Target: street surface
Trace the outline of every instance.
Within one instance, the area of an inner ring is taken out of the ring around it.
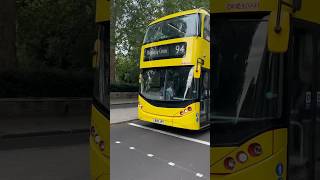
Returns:
[[[174,128],[138,121],[132,113],[136,113],[135,103],[132,106],[126,105],[122,107],[112,107],[111,112],[111,118],[126,115],[135,118],[128,122],[127,119],[123,121],[118,118],[117,122],[111,125],[111,136],[110,140],[111,146],[111,179],[114,180],[209,180],[210,161],[209,154],[210,133],[208,128],[200,131],[191,131]]]
[[[89,180],[89,156],[88,133],[80,133],[78,134],[41,136],[37,137],[24,137],[4,139],[0,139],[0,179],[3,180]]]

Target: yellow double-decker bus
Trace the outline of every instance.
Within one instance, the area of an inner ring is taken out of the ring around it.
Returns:
[[[211,0],[211,12],[214,19],[211,25],[213,34],[212,49],[212,88],[211,133],[211,180],[316,180],[320,179],[320,71],[320,14],[318,9],[320,1],[310,0]]]
[[[91,118],[90,139],[90,167],[91,171],[90,175],[92,180],[108,180],[110,173],[110,152],[109,143],[110,113],[109,90],[109,58],[110,42],[110,38],[109,31],[110,33],[109,8],[109,0],[96,0],[96,20],[98,33],[96,42],[95,43],[95,47],[93,59],[93,66],[95,70],[94,79],[94,92],[92,110]]]
[[[141,70],[140,79],[140,88],[138,110],[138,118],[141,120],[164,125],[169,126],[193,130],[197,130],[209,124],[209,87],[210,51],[210,15],[206,10],[200,9],[195,9],[176,13],[161,18],[151,23],[148,27],[145,36],[141,52],[140,66]]]

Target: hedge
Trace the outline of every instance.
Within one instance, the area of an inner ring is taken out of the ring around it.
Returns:
[[[139,85],[137,84],[130,84],[123,83],[119,84],[111,84],[110,89],[111,87],[111,92],[138,92],[139,90]]]
[[[4,71],[0,72],[0,98],[6,98],[29,97],[91,97],[92,95],[93,79],[92,72],[71,71],[51,70],[28,71],[18,70],[12,71]]]

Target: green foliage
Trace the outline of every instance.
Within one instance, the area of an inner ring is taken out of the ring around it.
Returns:
[[[138,92],[139,90],[139,85],[137,84],[132,84],[123,83],[119,84],[111,84],[111,89],[110,87],[111,92]]]
[[[129,79],[131,81],[132,77],[128,79],[124,77],[125,69],[127,68],[127,64],[132,64],[134,61],[136,65],[129,68],[136,68],[136,70],[129,69],[134,72],[134,73],[128,73],[137,77],[136,72],[138,72],[138,64],[140,55],[140,51],[142,44],[146,28],[150,22],[160,17],[180,11],[193,9],[203,7],[209,9],[209,0],[113,0],[112,4],[111,29],[111,45],[115,45],[116,57],[116,75],[119,80],[129,83]],[[132,80],[136,83],[139,78]],[[125,60],[128,63],[124,63]]]
[[[126,57],[118,57],[116,63],[116,71],[118,75],[117,77],[120,82],[131,83],[133,84],[136,83],[139,76],[139,69],[138,65],[135,60],[130,59],[126,59]]]
[[[17,8],[17,57],[19,66],[29,68],[39,68],[48,67],[65,69],[90,68],[91,60],[91,52],[93,48],[93,44],[96,36],[95,23],[94,19],[95,15],[95,1],[89,0],[16,0]]]

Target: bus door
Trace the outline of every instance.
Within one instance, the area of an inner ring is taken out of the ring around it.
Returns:
[[[316,54],[316,58],[315,62],[316,64],[315,66],[317,70],[316,71],[316,98],[316,117],[314,129],[315,133],[315,156],[316,159],[315,164],[316,168],[315,169],[315,179],[320,179],[320,70],[320,36],[318,36],[316,42],[316,47],[317,51]]]
[[[319,180],[319,175],[316,179],[316,169],[320,170],[316,157],[320,155],[315,153],[320,149],[319,140],[319,132],[315,131],[319,128],[319,121],[320,113],[318,113],[320,108],[320,81],[316,82],[316,78],[320,75],[319,68],[320,66],[317,67],[316,56],[317,53],[315,33],[300,29],[294,29],[291,46],[288,54],[290,61],[288,61],[287,72],[290,74],[287,76],[288,88],[288,99],[289,103],[286,105],[289,122],[288,143],[288,180]],[[316,132],[318,133],[318,137],[316,137]]]
[[[200,125],[201,127],[207,125],[209,122],[209,116],[210,102],[209,97],[210,99],[210,86],[209,82],[210,82],[209,70],[202,69],[202,74],[200,80]]]

